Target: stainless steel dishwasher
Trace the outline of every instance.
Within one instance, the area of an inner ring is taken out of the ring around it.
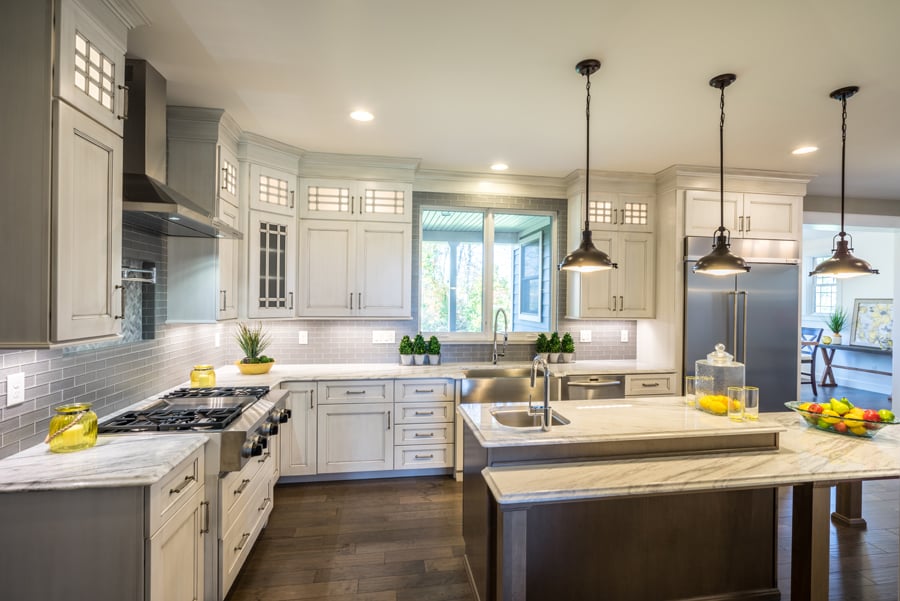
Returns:
[[[599,375],[575,375],[563,377],[561,396],[561,400],[587,400],[621,398],[625,397],[625,375],[601,374]]]

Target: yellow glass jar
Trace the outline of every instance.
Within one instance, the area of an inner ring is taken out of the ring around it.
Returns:
[[[216,385],[216,375],[212,365],[195,365],[190,374],[190,387],[212,387]]]
[[[97,415],[91,411],[91,403],[76,403],[55,408],[56,414],[50,420],[49,431],[46,441],[49,445],[51,451],[61,453],[86,449],[96,444],[98,429]]]

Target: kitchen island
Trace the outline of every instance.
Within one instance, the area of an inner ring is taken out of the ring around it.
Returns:
[[[490,418],[493,407],[465,405],[459,409],[465,424],[464,530],[467,568],[479,599],[690,599],[780,599],[776,573],[777,487],[794,486],[792,573],[792,599],[827,599],[829,487],[840,481],[900,477],[900,437],[887,430],[871,441],[809,429],[793,414],[764,414],[758,422],[730,424],[726,418],[704,415],[683,405],[681,397],[558,403],[553,407],[572,423],[546,431],[505,427]],[[730,430],[778,434],[778,448],[728,449],[725,442],[718,450],[657,448],[654,441],[661,438],[704,438],[716,432],[727,438]],[[632,446],[623,454],[590,456],[582,438],[591,421],[596,439],[644,440],[645,453]],[[540,446],[566,447],[566,429],[572,427],[572,448],[581,446],[580,452],[543,460]],[[646,414],[652,401],[666,423],[628,419]],[[621,430],[621,424],[642,421],[644,429]]]

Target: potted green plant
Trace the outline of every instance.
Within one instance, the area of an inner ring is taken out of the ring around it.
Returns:
[[[399,348],[400,359],[401,365],[413,365],[413,345],[412,341],[408,335],[404,335],[401,340]]]
[[[831,338],[833,344],[841,344],[842,340],[841,331],[846,327],[849,317],[847,313],[842,306],[838,306],[828,317],[825,321],[825,323],[832,333]]]
[[[575,346],[574,341],[570,333],[566,332],[563,336],[561,342],[561,353],[560,358],[562,363],[570,363],[574,361]]]
[[[425,340],[421,333],[418,333],[413,340],[413,356],[415,365],[424,365],[426,357],[427,349],[426,341]]]
[[[561,351],[561,341],[558,332],[553,332],[550,337],[549,342],[549,359],[550,363],[555,363],[559,362],[560,355]]]
[[[244,358],[236,362],[241,374],[252,375],[268,373],[276,360],[263,354],[264,350],[270,345],[271,341],[269,334],[265,332],[261,323],[253,327],[243,323],[238,323],[235,339],[244,354]]]
[[[432,335],[429,339],[426,346],[426,350],[428,357],[428,363],[431,365],[440,365],[440,356],[441,344],[436,336]]]
[[[542,332],[537,335],[535,347],[536,354],[541,356],[544,360],[544,361],[549,362],[550,343],[548,338],[546,334]]]

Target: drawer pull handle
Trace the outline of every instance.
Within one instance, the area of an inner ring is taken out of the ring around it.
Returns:
[[[640,385],[643,387],[659,387],[660,383],[659,382],[649,383],[645,382]]]
[[[234,549],[235,552],[239,552],[243,549],[251,535],[250,531],[245,533],[243,533],[242,537],[238,545]]]
[[[200,505],[203,510],[204,519],[203,520],[203,526],[200,531],[201,534],[205,534],[209,532],[209,502],[205,501],[201,501]]]
[[[391,428],[391,413],[390,409],[387,413],[387,430],[390,430]]]
[[[270,458],[271,454],[271,452],[267,450],[262,456],[261,458],[257,460],[260,463],[264,463]]]
[[[242,494],[251,481],[250,479],[243,479],[241,482],[240,486],[236,489],[235,489],[233,494],[238,495]]]
[[[182,492],[190,483],[196,480],[195,476],[190,475],[185,477],[183,481],[177,486],[169,490],[170,495],[174,494],[178,494]]]
[[[567,383],[567,386],[576,387],[602,387],[617,386],[623,383],[619,380],[612,380],[610,381],[601,382],[595,381],[571,381]]]
[[[433,410],[431,411],[415,411],[415,415],[418,416],[429,416],[434,415],[434,411]]]
[[[265,510],[272,500],[268,497],[266,497],[263,502],[261,506],[258,509],[260,512]]]
[[[426,393],[433,393],[434,391],[434,389],[415,389],[415,393],[423,394]]]
[[[415,438],[433,438],[435,433],[431,432],[426,433],[416,432],[414,435]]]
[[[344,395],[359,395],[364,394],[367,392],[364,390],[346,390]]]
[[[417,459],[432,459],[434,458],[434,454],[422,455],[416,454],[415,457]]]

